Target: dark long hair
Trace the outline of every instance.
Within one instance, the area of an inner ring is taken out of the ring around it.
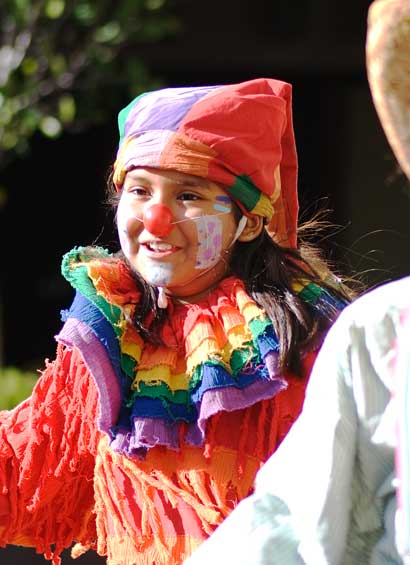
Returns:
[[[264,228],[256,239],[250,242],[237,241],[231,254],[228,274],[236,276],[242,280],[248,293],[270,318],[279,342],[279,360],[280,368],[290,370],[296,374],[301,374],[301,352],[308,350],[319,334],[326,330],[333,323],[339,312],[336,308],[319,317],[311,305],[300,297],[294,289],[294,281],[315,283],[335,298],[349,303],[357,293],[353,278],[351,286],[334,273],[328,261],[322,257],[320,249],[309,241],[312,232],[318,233],[331,226],[318,216],[298,227],[298,248],[284,248],[275,243]],[[167,315],[166,310],[159,308],[157,304],[157,290],[146,282],[138,273],[132,270],[137,285],[141,292],[141,299],[135,312],[134,323],[143,339],[153,344],[161,344],[161,330]],[[116,211],[119,199],[119,195],[109,178],[107,203]],[[127,263],[126,259],[120,251],[118,255]]]
[[[230,265],[233,274],[244,281],[248,293],[265,312],[271,320],[279,342],[279,361],[282,368],[286,367],[299,375],[302,352],[308,350],[319,334],[328,329],[339,313],[338,308],[330,306],[325,301],[322,315],[318,315],[312,305],[302,298],[294,287],[295,281],[305,285],[309,282],[314,283],[338,301],[349,303],[356,294],[353,283],[351,287],[332,271],[330,265],[321,255],[320,249],[307,241],[303,241],[303,233],[323,229],[325,224],[318,219],[307,222],[299,227],[298,248],[284,248],[275,243],[264,229],[256,240],[245,243],[238,243],[237,252],[232,253]]]

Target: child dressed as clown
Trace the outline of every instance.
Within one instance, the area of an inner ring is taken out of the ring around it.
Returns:
[[[30,398],[11,411],[0,415],[0,544],[28,545],[58,564],[62,550],[72,546],[73,558],[92,548],[106,558],[109,565],[178,565],[193,552],[252,490],[256,472],[278,446],[301,411],[309,371],[325,334],[351,295],[313,248],[298,240],[297,157],[292,123],[291,85],[274,79],[257,79],[233,85],[167,89],[146,93],[133,100],[119,115],[120,145],[112,171],[108,197],[115,210],[121,251],[113,254],[100,247],[76,247],[63,257],[62,273],[76,291],[72,306],[62,313],[64,324],[57,337],[56,360],[47,363]]]

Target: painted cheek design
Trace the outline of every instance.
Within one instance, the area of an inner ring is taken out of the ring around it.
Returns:
[[[232,201],[230,197],[229,196],[225,196],[219,195],[221,196],[216,196],[215,200],[216,199],[217,203],[213,205],[213,208],[217,211],[224,213],[230,213],[232,210]]]
[[[222,224],[218,217],[214,215],[209,215],[207,216],[202,216],[194,220],[198,230],[198,251],[196,267],[198,269],[202,269],[209,268],[216,264],[220,258],[222,247]]]

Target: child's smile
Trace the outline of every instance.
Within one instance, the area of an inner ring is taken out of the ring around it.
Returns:
[[[165,256],[171,253],[173,253],[179,250],[179,247],[170,244],[165,242],[153,240],[154,241],[149,241],[141,245],[147,249],[148,254],[152,253],[152,255],[157,257],[160,256]]]

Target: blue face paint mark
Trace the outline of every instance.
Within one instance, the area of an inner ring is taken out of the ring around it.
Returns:
[[[222,212],[227,213],[231,212],[231,208],[217,204],[216,204],[212,206],[214,207],[213,208],[218,211]]]
[[[218,195],[215,197],[215,201],[220,202],[226,205],[224,205],[217,203],[213,205],[213,208],[218,211],[223,213],[227,213],[231,212],[231,207],[232,201],[230,197],[226,195]]]

